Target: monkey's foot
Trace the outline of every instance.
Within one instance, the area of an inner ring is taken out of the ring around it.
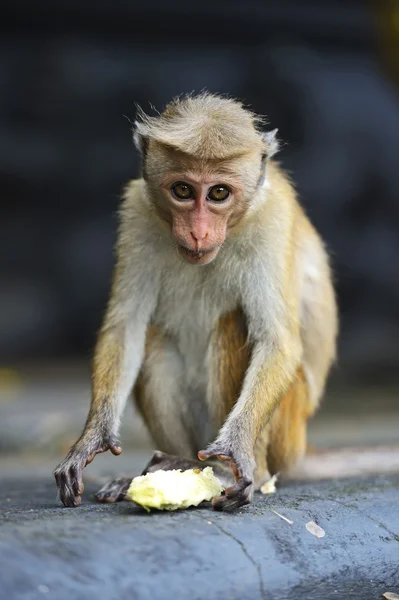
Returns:
[[[170,470],[179,469],[184,470],[196,468],[204,468],[204,465],[195,460],[185,459],[158,451],[156,451],[152,458],[143,471],[142,475],[160,470]],[[99,490],[95,496],[97,502],[106,503],[111,503],[126,500],[126,495],[133,477],[129,478],[122,478],[116,479],[106,484]]]
[[[99,490],[95,496],[97,502],[108,503],[112,503],[120,501],[126,500],[126,495],[129,488],[131,482],[133,478],[120,478],[110,482],[106,484]]]
[[[211,460],[205,462],[193,459],[187,459],[172,455],[167,454],[160,451],[156,451],[151,460],[147,465],[142,473],[142,475],[160,470],[169,470],[180,469],[183,471],[190,469],[203,469],[207,466],[212,467],[215,475],[220,481],[224,488],[229,488],[234,482],[234,477],[233,477],[230,469],[216,461]]]
[[[167,454],[157,450],[150,461],[146,466],[142,473],[142,475],[160,470],[174,470],[180,469],[184,471],[190,469],[200,468],[203,469],[204,465],[200,463],[200,461],[192,459],[186,459],[176,456]]]

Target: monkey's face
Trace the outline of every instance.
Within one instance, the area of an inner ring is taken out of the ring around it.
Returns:
[[[262,158],[259,150],[244,156],[222,159],[215,159],[191,157],[184,153],[150,141],[149,148],[145,164],[145,179],[149,196],[159,216],[171,226],[171,233],[179,254],[187,262],[194,265],[205,265],[214,260],[229,233],[242,220],[251,204],[257,189],[260,174]]]
[[[211,262],[217,255],[226,237],[227,231],[240,217],[246,206],[245,202],[239,201],[241,197],[239,183],[230,178],[217,177],[213,174],[209,176],[187,174],[173,174],[164,180],[161,185],[163,196],[166,201],[172,227],[172,234],[176,243],[179,254],[190,264],[205,265]]]

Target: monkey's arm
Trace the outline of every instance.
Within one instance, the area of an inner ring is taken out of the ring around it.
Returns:
[[[83,433],[54,473],[60,498],[65,506],[75,506],[80,504],[83,490],[82,473],[83,468],[92,461],[97,454],[109,450],[117,456],[122,450],[117,440],[121,414],[138,374],[143,359],[146,329],[157,300],[160,268],[154,268],[154,255],[149,256],[145,244],[145,236],[140,240],[140,230],[134,236],[130,235],[128,245],[122,227],[118,252],[118,260],[109,304],[102,328],[97,342],[93,364],[91,406]]]
[[[206,450],[199,452],[198,456],[202,460],[215,456],[230,463],[237,482],[235,486],[226,491],[226,495],[217,500],[215,508],[232,508],[250,501],[252,493],[253,474],[255,469],[254,446],[257,437],[263,425],[269,421],[282,395],[288,388],[295,375],[300,359],[300,343],[287,333],[284,340],[270,340],[256,343],[253,353],[253,357],[246,375],[242,392],[236,404],[219,433],[217,439]]]
[[[248,322],[249,336],[253,343],[252,359],[246,373],[241,394],[214,442],[197,456],[203,460],[215,456],[230,462],[237,482],[235,486],[226,491],[226,495],[216,500],[215,508],[231,508],[251,501],[253,476],[255,466],[254,453],[254,444],[261,429],[269,420],[280,399],[294,378],[301,360],[302,348],[298,312],[298,300],[295,296],[295,286],[291,285],[294,278],[288,262],[280,272],[288,274],[283,282],[277,275],[272,281],[273,269],[263,265],[251,270],[261,278],[264,266],[268,272],[264,274],[264,290],[261,282],[252,282],[253,288],[247,290],[243,306]]]

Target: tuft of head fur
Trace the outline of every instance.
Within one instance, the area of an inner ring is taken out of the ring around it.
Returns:
[[[152,141],[196,158],[210,160],[235,158],[252,152],[268,153],[268,144],[260,129],[263,119],[242,106],[239,101],[208,93],[202,93],[198,95],[189,95],[172,100],[160,115],[152,117],[139,110],[138,119],[135,124],[135,141],[138,148],[143,152],[143,140]]]

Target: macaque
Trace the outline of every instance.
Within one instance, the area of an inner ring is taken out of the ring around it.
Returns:
[[[134,130],[134,141],[142,156],[142,178],[128,183],[121,208],[116,266],[109,302],[96,347],[93,366],[91,407],[83,433],[54,473],[60,498],[64,506],[79,506],[83,490],[82,471],[97,454],[109,450],[117,456],[122,450],[117,440],[121,414],[131,392],[158,450],[144,472],[211,464],[226,487],[225,493],[212,502],[216,510],[232,509],[250,502],[254,493],[273,473],[287,471],[305,453],[307,421],[318,407],[336,351],[337,311],[328,258],[321,239],[300,207],[290,181],[272,158],[278,148],[276,131],[262,132],[262,120],[234,99],[203,93],[173,100],[160,115],[150,117],[140,111]],[[99,502],[113,502],[124,498],[131,479],[118,479],[104,486],[96,495]]]

